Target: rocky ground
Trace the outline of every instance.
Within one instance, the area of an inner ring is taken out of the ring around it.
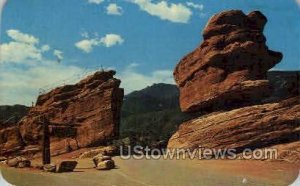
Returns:
[[[99,186],[114,185],[130,186],[151,185],[162,185],[166,186],[170,185],[204,185],[208,186],[223,185],[245,185],[242,183],[247,183],[247,185],[288,185],[294,181],[298,175],[299,165],[282,162],[242,161],[237,160],[233,161],[229,160],[205,160],[201,161],[195,160],[132,160],[123,160],[118,157],[114,157],[117,167],[109,171],[101,171],[94,169],[91,159],[78,159],[79,163],[73,173],[47,173],[32,169],[18,169],[3,167],[0,168],[3,176],[6,180],[15,185],[22,186],[42,185],[47,186],[53,185],[58,186],[72,185],[76,186],[87,185],[95,185]],[[53,158],[53,161],[59,161],[71,157],[65,156],[61,156]],[[39,158],[32,163],[40,163]]]

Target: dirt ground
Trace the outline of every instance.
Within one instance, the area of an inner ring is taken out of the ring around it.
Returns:
[[[109,171],[98,171],[94,169],[91,159],[82,159],[77,161],[79,163],[74,172],[70,173],[46,173],[39,170],[31,169],[22,169],[8,168],[2,166],[1,171],[4,178],[13,185],[22,186],[66,186],[70,185],[75,186],[137,186],[143,185],[166,186],[212,186],[259,185],[288,185],[294,181],[299,174],[299,165],[283,162],[275,162],[247,160],[165,160],[161,159],[157,160],[133,160],[135,159],[124,160],[119,157],[114,157],[117,167]],[[55,162],[65,159],[69,159],[74,155],[71,154],[53,158],[52,161]],[[33,165],[41,163],[39,159],[33,161]]]

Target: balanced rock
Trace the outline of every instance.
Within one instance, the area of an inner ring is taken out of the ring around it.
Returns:
[[[41,145],[41,141],[43,133],[43,122],[40,118],[47,118],[49,124],[51,143],[51,151],[52,155],[56,155],[69,152],[84,147],[97,146],[101,144],[105,144],[118,137],[120,115],[120,111],[123,99],[123,89],[119,88],[121,81],[113,77],[116,71],[99,71],[82,80],[78,83],[73,85],[67,85],[56,88],[48,93],[39,96],[35,107],[31,108],[29,112],[19,123],[18,127],[20,136],[25,146],[34,145]]]
[[[268,19],[258,10],[245,15],[241,10],[232,10],[217,14],[210,19],[203,32],[203,41],[201,45],[192,52],[183,58],[176,67],[174,73],[175,80],[180,90],[180,105],[183,112],[194,112],[203,109],[210,109],[214,110],[259,102],[263,98],[269,95],[271,87],[266,79],[266,74],[268,70],[281,61],[282,57],[281,53],[269,50],[266,44],[266,39],[262,32]]]
[[[109,170],[115,168],[115,164],[113,160],[104,160],[106,161],[102,161],[98,163],[96,169],[99,170]]]

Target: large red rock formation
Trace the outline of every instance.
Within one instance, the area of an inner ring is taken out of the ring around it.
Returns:
[[[16,132],[14,139],[11,137],[7,139],[6,148],[8,150],[19,146],[27,148],[30,147],[40,147],[43,133],[42,128],[41,118],[46,117],[50,123],[50,133],[52,154],[58,154],[63,153],[80,148],[107,143],[113,138],[118,137],[120,113],[123,97],[123,89],[119,88],[120,80],[113,78],[115,71],[101,71],[89,76],[78,83],[74,85],[68,85],[56,88],[48,93],[39,96],[35,107],[31,108],[28,114],[20,121],[18,125],[9,130],[6,134]],[[7,152],[1,148],[1,153]],[[20,139],[21,143],[17,143]]]
[[[300,96],[299,96],[276,103],[272,103],[245,107],[228,111],[213,113],[188,121],[180,125],[179,129],[171,138],[168,144],[168,148],[182,148],[193,149],[200,147],[219,149],[236,149],[237,152],[247,148],[255,149],[258,148],[272,147],[276,148],[280,147],[280,153],[283,154],[284,150],[288,151],[284,153],[290,153],[295,155],[299,159],[295,159],[300,162],[300,148],[299,144],[300,134]],[[284,148],[289,147],[289,143],[294,143],[293,148]],[[282,157],[283,158],[287,158],[290,156]]]
[[[12,153],[17,151],[23,148],[24,146],[24,144],[22,138],[20,134],[19,129],[16,125],[10,126],[5,126],[1,124],[0,125],[0,155],[4,153]]]
[[[203,38],[204,40],[200,46],[182,59],[176,67],[174,73],[175,80],[180,89],[180,105],[183,112],[191,112],[209,108],[216,109],[229,107],[256,102],[270,93],[270,87],[266,77],[266,72],[282,59],[282,54],[278,52],[270,51],[266,45],[266,39],[263,34],[263,30],[266,23],[267,19],[261,12],[257,11],[252,12],[246,15],[241,11],[237,10],[233,10],[220,13],[214,16],[210,19],[203,32]]]
[[[279,86],[275,92],[271,91],[266,75],[267,71],[280,61],[282,57],[281,53],[268,50],[262,31],[267,19],[262,13],[256,11],[246,15],[242,11],[233,10],[218,14],[212,17],[203,32],[204,41],[197,49],[182,59],[175,69],[174,76],[180,90],[180,104],[182,111],[188,112],[207,111],[211,113],[183,123],[178,130],[170,139],[168,143],[168,148],[176,148],[193,149],[200,147],[212,149],[235,149],[238,153],[247,148],[254,149],[269,147],[277,149],[279,158],[291,161],[300,161],[300,97],[298,91],[299,79],[294,77],[295,81],[290,85],[283,79],[273,73],[273,84]],[[270,94],[273,95],[267,99],[261,99]],[[283,90],[289,90],[286,94]]]

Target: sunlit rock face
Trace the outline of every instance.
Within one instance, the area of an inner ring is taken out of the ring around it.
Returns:
[[[210,108],[213,110],[232,107],[238,105],[244,105],[254,103],[259,101],[271,93],[269,83],[266,79],[266,74],[268,70],[281,61],[282,57],[282,53],[269,50],[266,44],[266,39],[262,32],[268,19],[258,10],[245,15],[241,10],[232,10],[217,14],[210,19],[203,32],[203,41],[200,46],[181,60],[176,67],[174,71],[174,78],[180,90],[180,105],[183,112],[194,112]]]
[[[113,139],[118,137],[120,117],[120,111],[123,99],[123,89],[119,88],[121,81],[113,77],[116,71],[100,71],[82,80],[78,83],[74,85],[66,85],[55,89],[46,94],[38,96],[36,106],[31,108],[29,112],[18,124],[14,129],[16,130],[11,129],[10,133],[16,132],[15,139],[8,139],[8,142],[21,146],[17,150],[21,148],[24,151],[36,150],[40,147],[43,133],[43,124],[40,118],[47,118],[50,124],[51,154],[59,154],[68,152],[79,148],[109,143]],[[17,143],[20,138],[21,143]]]
[[[229,111],[214,113],[190,120],[181,124],[178,130],[171,138],[168,144],[168,148],[182,148],[191,149],[198,148],[199,146],[207,148],[224,149],[236,149],[237,152],[241,152],[244,149],[248,148],[253,149],[270,147],[279,149],[279,158],[300,162],[300,141],[299,143],[300,125],[299,121],[300,115],[300,96],[290,98],[277,103],[271,103],[259,105],[249,106]]]
[[[203,32],[204,41],[198,48],[183,58],[175,68],[174,77],[180,90],[180,102],[181,110],[185,112],[199,112],[203,111],[207,114],[182,123],[175,134],[169,139],[168,148],[173,149],[177,148],[194,149],[201,147],[218,150],[235,149],[238,154],[247,149],[275,148],[278,153],[278,160],[285,160],[291,162],[300,162],[300,117],[299,72],[273,72],[268,74],[269,81],[267,78],[267,71],[282,60],[282,54],[268,49],[265,38],[262,32],[267,19],[261,12],[255,11],[245,15],[242,11],[233,10],[217,14],[210,19]],[[269,85],[276,86],[274,91]]]

